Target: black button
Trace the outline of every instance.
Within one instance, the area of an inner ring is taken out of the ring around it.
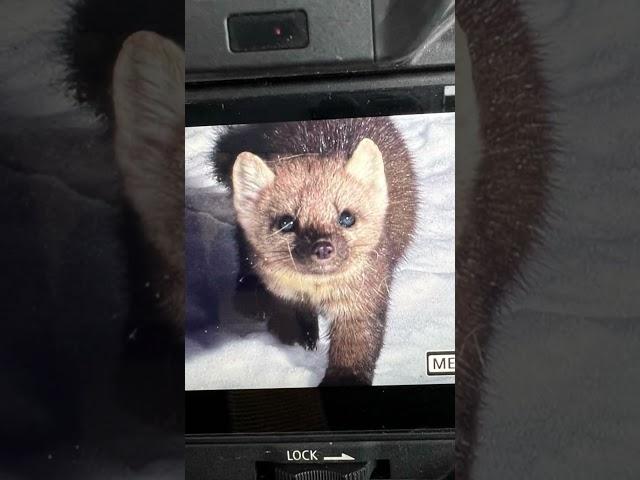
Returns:
[[[236,14],[227,18],[230,49],[234,52],[242,52],[306,48],[309,43],[309,36],[306,12],[299,10],[291,11],[267,13]]]
[[[277,465],[275,468],[275,480],[369,480],[372,470],[370,464],[360,463],[347,465],[337,464],[324,464],[320,465],[312,464],[297,464]]]

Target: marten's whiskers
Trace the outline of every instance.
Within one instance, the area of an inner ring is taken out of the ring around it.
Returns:
[[[295,270],[298,271],[296,263],[293,257],[291,248],[289,243],[287,239],[286,241],[289,253],[290,258],[293,264]]]
[[[285,156],[278,156],[277,158],[278,162],[280,160],[288,160],[294,158],[305,156],[307,154],[301,153],[303,154],[297,154]]]
[[[266,236],[266,238],[268,238],[281,232],[286,228],[287,228],[287,225],[285,225],[285,226],[274,232]]]

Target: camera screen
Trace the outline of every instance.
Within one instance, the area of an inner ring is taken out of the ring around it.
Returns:
[[[185,390],[216,390],[348,386],[412,385],[454,382],[455,254],[455,113],[427,114],[186,128],[185,166],[185,253],[186,275]]]

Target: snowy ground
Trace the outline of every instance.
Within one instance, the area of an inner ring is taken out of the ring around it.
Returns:
[[[322,378],[326,365],[326,345],[312,353],[297,346],[284,346],[260,325],[238,317],[224,300],[235,280],[235,247],[231,236],[233,220],[227,193],[212,178],[207,158],[218,135],[224,130],[220,127],[187,128],[185,173],[187,202],[186,221],[187,303],[187,326],[185,356],[185,390],[212,389],[294,387],[316,386]],[[374,379],[374,385],[413,384],[452,382],[453,378],[445,376],[426,377],[425,352],[430,351],[454,351],[455,191],[455,114],[433,114],[394,117],[414,156],[422,201],[417,237],[407,256],[407,261],[398,267],[392,291],[387,334]],[[219,309],[220,324],[213,324],[213,308]]]

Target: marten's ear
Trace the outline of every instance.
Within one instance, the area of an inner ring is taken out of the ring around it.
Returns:
[[[382,155],[378,147],[371,139],[365,138],[358,145],[345,167],[347,173],[364,183],[369,184],[378,188],[386,193],[387,186]]]
[[[244,208],[252,205],[257,199],[260,192],[273,181],[275,175],[272,171],[261,158],[254,154],[249,152],[243,152],[238,155],[234,164],[232,180],[233,186],[234,204],[237,210],[244,210]]]

